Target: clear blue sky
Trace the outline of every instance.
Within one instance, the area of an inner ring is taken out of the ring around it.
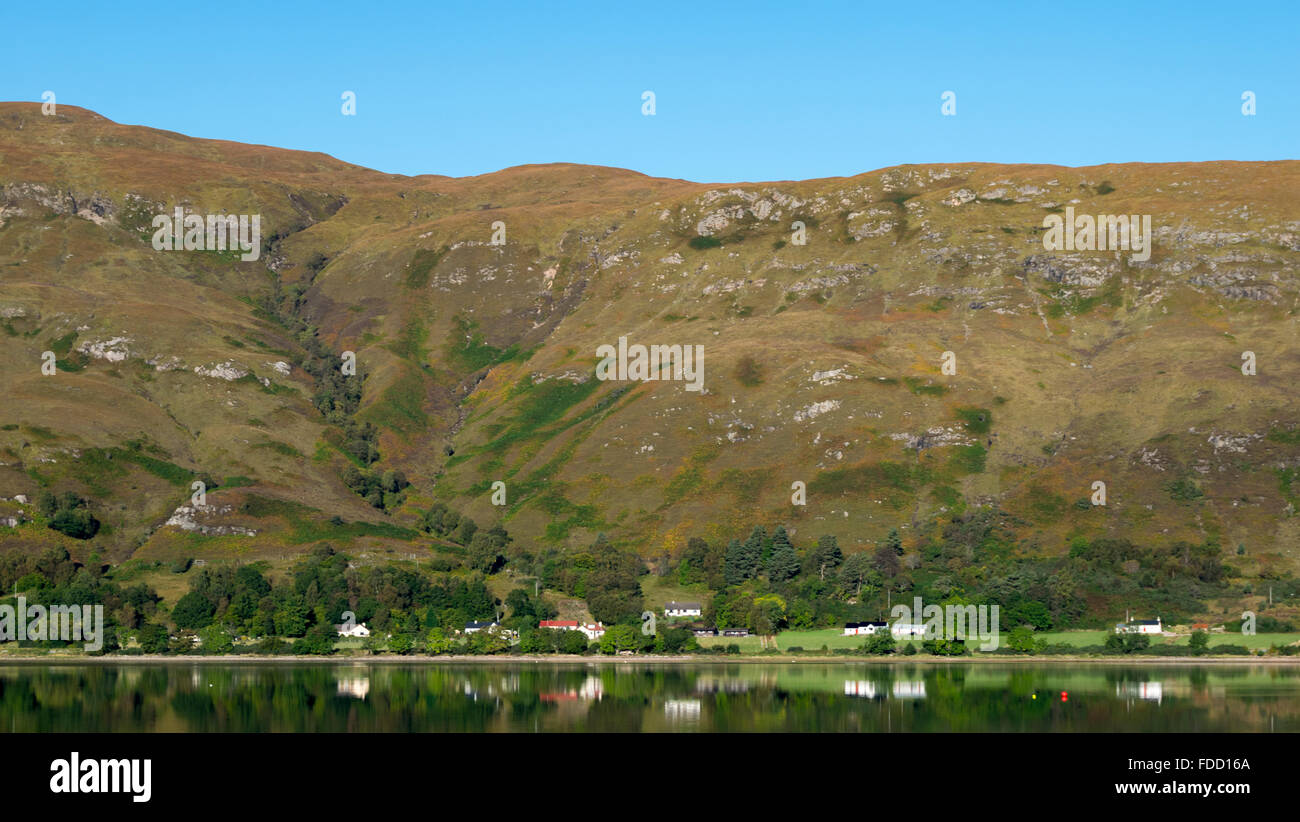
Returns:
[[[1250,160],[1300,158],[1300,2],[1039,2],[669,3],[353,3],[233,2],[203,3],[28,3],[11,0],[0,5],[0,99],[37,101],[47,88],[63,103],[88,107],[114,120],[210,137],[324,152],[387,173],[469,175],[526,163],[563,161],[627,167],[655,175],[705,181],[773,180],[848,175],[898,163],[975,161],[1086,164],[1131,161]],[[357,93],[357,116],[342,117],[340,94]],[[956,92],[957,116],[942,117],[940,95]],[[1257,94],[1257,116],[1241,115],[1244,90]],[[656,93],[656,116],[643,116],[641,94]]]

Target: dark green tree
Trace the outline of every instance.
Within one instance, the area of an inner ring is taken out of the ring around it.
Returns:
[[[784,582],[791,579],[799,573],[799,564],[797,555],[784,526],[777,528],[772,538],[772,547],[767,569],[769,578],[774,583]]]
[[[884,544],[898,556],[902,556],[904,552],[901,538],[897,528],[891,528],[885,540]]]
[[[178,628],[189,630],[197,630],[212,624],[216,608],[205,596],[192,591],[179,598],[173,610],[172,617]]]
[[[832,535],[822,535],[811,554],[813,566],[821,580],[825,580],[827,571],[839,566],[843,559],[836,537]]]
[[[747,579],[756,577],[764,567],[764,558],[765,547],[768,543],[768,537],[765,529],[761,525],[755,527],[743,544],[744,565],[747,570]]]
[[[728,545],[725,557],[724,575],[726,584],[730,586],[740,585],[752,576],[746,564],[746,553],[740,540],[732,539]]]

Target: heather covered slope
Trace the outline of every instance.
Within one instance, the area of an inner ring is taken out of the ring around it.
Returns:
[[[820,181],[705,185],[575,164],[518,167],[474,178],[388,176],[315,154],[205,140],[116,123],[72,106],[44,118],[35,104],[0,104],[0,497],[0,516],[27,520],[0,532],[0,549],[69,541],[13,496],[71,490],[85,497],[104,527],[83,547],[112,557],[292,553],[325,538],[362,550],[423,551],[431,541],[414,530],[421,512],[437,500],[537,546],[588,545],[599,531],[651,557],[677,552],[690,536],[729,540],[756,524],[787,524],[798,542],[833,532],[848,551],[872,545],[894,526],[910,536],[933,519],[996,505],[1017,521],[1018,552],[1060,554],[1073,537],[1118,536],[1143,544],[1214,541],[1246,577],[1294,570],[1300,555],[1300,522],[1294,515],[1300,436],[1296,407],[1300,163],[1129,164],[1083,168],[957,164],[903,167]],[[263,253],[253,262],[222,252],[155,252],[149,220],[178,206],[197,213],[262,214]],[[1041,221],[1070,205],[1080,214],[1150,214],[1156,235],[1150,260],[1136,263],[1128,252],[1045,252]],[[632,342],[704,346],[704,392],[674,382],[616,383],[593,380],[597,347],[625,335]],[[411,486],[376,506],[348,488],[349,472],[403,472]],[[343,351],[355,351],[363,385],[356,407],[335,400],[325,378]],[[214,486],[204,512],[177,514],[197,476]],[[1087,504],[1094,480],[1107,483],[1107,506]],[[492,507],[488,487],[504,480],[508,504]],[[792,482],[807,483],[807,506],[791,506]],[[41,375],[41,352],[59,356],[56,375]],[[1256,353],[1258,375],[1241,374],[1242,351]],[[957,374],[940,373],[943,352],[956,354]],[[792,243],[793,221],[807,225],[807,245]],[[496,222],[505,223],[506,244],[490,244]]]

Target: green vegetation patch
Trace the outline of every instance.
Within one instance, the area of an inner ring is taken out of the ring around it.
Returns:
[[[426,353],[425,348],[428,332],[422,321],[417,317],[411,317],[403,327],[401,333],[396,341],[388,346],[388,350],[396,355],[421,364],[425,361]]]
[[[985,470],[987,451],[984,447],[977,443],[969,446],[961,446],[954,449],[951,461],[953,468],[961,473],[974,474],[981,473]]]
[[[294,543],[308,543],[322,540],[374,536],[410,541],[419,537],[418,531],[386,523],[344,522],[326,520],[322,511],[300,503],[250,494],[239,508],[241,514],[260,519],[275,517],[284,519],[290,526],[289,540]]]
[[[415,433],[425,430],[429,424],[428,416],[424,409],[425,381],[421,371],[408,367],[401,376],[385,389],[376,403],[365,410],[363,416],[374,424],[407,434]]]
[[[446,349],[447,356],[453,365],[466,372],[472,372],[513,359],[521,352],[517,344],[503,349],[488,344],[479,329],[476,321],[466,319],[458,315],[454,320],[455,327],[450,334]]]
[[[740,503],[750,505],[758,503],[761,493],[772,482],[774,475],[772,471],[766,468],[743,469],[729,468],[723,471],[714,485],[715,489],[732,493]]]
[[[1035,485],[1030,488],[1027,495],[1027,500],[1031,515],[1040,523],[1048,524],[1058,521],[1067,509],[1068,501],[1062,496],[1051,491],[1040,485]]]
[[[591,378],[583,382],[574,382],[567,380],[553,379],[534,384],[529,380],[530,387],[526,392],[514,418],[514,424],[529,423],[535,427],[545,425],[560,419],[574,406],[590,397],[600,386],[600,381]]]
[[[1204,496],[1203,492],[1190,476],[1184,476],[1175,479],[1165,485],[1165,489],[1172,499],[1179,502],[1191,502]]]
[[[927,382],[915,377],[906,377],[902,379],[906,385],[914,394],[930,396],[941,396],[946,393],[947,387],[943,385]]]
[[[151,456],[136,448],[115,447],[106,449],[97,448],[83,450],[76,461],[68,463],[69,475],[86,485],[96,497],[112,496],[111,480],[125,476],[127,465],[134,465],[175,486],[188,486],[196,476],[193,472],[168,461]]]
[[[1279,491],[1285,499],[1293,504],[1300,502],[1297,498],[1295,487],[1297,480],[1300,480],[1300,468],[1280,468],[1275,470],[1279,483]]]
[[[436,251],[428,249],[420,249],[416,251],[409,265],[404,284],[407,288],[416,289],[427,287],[432,273],[437,265],[446,254],[448,250],[445,246]]]
[[[670,479],[665,488],[664,495],[664,505],[668,506],[696,493],[704,487],[705,480],[704,467],[719,455],[717,449],[712,447],[700,447],[691,454],[687,464]]]
[[[567,499],[563,492],[563,483],[556,483],[537,499],[537,504],[551,518],[545,529],[544,539],[550,542],[557,543],[566,540],[573,529],[578,528],[597,530],[609,528],[610,524],[601,519],[597,507],[589,504],[576,504]]]
[[[1288,445],[1300,445],[1300,427],[1289,431],[1275,428],[1268,433],[1267,438],[1271,441]]]
[[[76,331],[72,331],[65,335],[49,342],[49,349],[59,356],[66,356],[71,350],[72,344],[78,335]]]
[[[755,387],[763,383],[763,371],[761,363],[751,355],[746,354],[741,357],[733,371],[733,375],[739,383],[747,387]]]
[[[964,429],[972,434],[981,435],[987,434],[991,429],[993,418],[991,410],[975,407],[959,407],[953,410],[957,417],[962,420]]]
[[[888,461],[877,462],[823,471],[808,483],[808,491],[819,494],[843,495],[887,492],[889,504],[896,509],[905,504],[907,496],[915,491],[915,479],[912,468],[904,464]]]
[[[296,448],[289,444],[274,440],[270,440],[257,444],[253,447],[262,448],[267,448],[283,456],[301,459],[304,455]]]

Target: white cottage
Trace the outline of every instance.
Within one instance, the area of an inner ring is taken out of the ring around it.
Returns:
[[[664,611],[666,617],[697,617],[702,615],[702,605],[697,602],[673,602],[666,603]]]
[[[364,623],[339,624],[334,626],[339,636],[356,637],[366,637],[370,636],[370,631]]]

